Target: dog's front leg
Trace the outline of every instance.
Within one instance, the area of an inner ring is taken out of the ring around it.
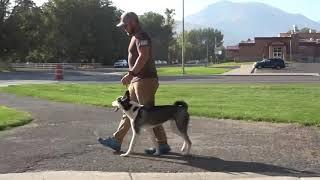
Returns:
[[[133,120],[129,120],[131,121],[131,126],[133,134],[132,135],[131,141],[129,147],[129,148],[125,154],[121,154],[120,156],[125,157],[129,155],[132,151],[135,145],[136,141],[136,140],[138,136],[136,129],[135,130]]]
[[[125,157],[127,156],[132,152],[136,142],[136,140],[138,136],[136,132],[133,132],[133,133],[129,147],[129,148],[125,154],[121,154],[120,156]]]

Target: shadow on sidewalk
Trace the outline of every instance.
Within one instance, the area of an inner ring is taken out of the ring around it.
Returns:
[[[207,156],[197,155],[187,156],[183,156],[177,153],[170,153],[167,155],[156,157],[138,153],[133,153],[137,156],[130,156],[131,158],[135,158],[144,159],[163,162],[184,165],[189,166],[211,172],[239,173],[244,172],[249,172],[266,175],[273,176],[277,176],[282,175],[280,176],[311,177],[320,177],[320,173],[305,171],[301,171],[283,167],[261,163],[255,162],[230,161],[226,161],[218,158]]]

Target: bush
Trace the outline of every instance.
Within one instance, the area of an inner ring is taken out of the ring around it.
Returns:
[[[0,72],[3,71],[12,71],[13,69],[10,64],[9,62],[8,64],[8,62],[1,59],[0,60]]]

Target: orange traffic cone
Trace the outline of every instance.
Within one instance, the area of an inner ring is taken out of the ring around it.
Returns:
[[[55,80],[63,80],[64,79],[63,75],[63,71],[62,66],[63,65],[60,64],[56,65],[55,72]]]

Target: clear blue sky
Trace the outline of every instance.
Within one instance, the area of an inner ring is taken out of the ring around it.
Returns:
[[[182,0],[112,0],[116,6],[123,10],[128,11],[134,11],[139,14],[143,14],[144,12],[151,11],[162,13],[164,12],[165,8],[171,8],[176,9],[176,15],[177,13],[176,19],[181,19],[182,10]],[[291,13],[299,13],[304,15],[311,19],[316,21],[320,21],[320,0],[229,0],[235,2],[260,2],[271,5],[278,8]],[[185,0],[185,10],[186,15],[194,14],[204,8],[210,4],[220,1],[221,0]],[[39,5],[48,0],[33,0]]]

